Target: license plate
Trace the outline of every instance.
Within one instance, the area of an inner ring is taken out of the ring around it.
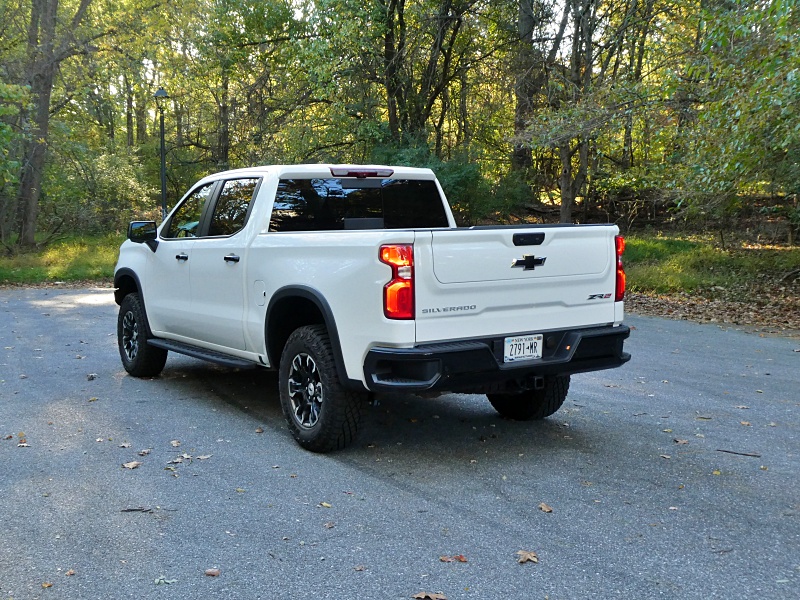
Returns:
[[[537,359],[542,357],[543,334],[531,335],[505,338],[504,351],[504,362],[506,363],[524,360]]]

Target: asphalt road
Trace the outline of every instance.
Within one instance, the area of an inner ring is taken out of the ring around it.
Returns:
[[[236,372],[172,354],[162,377],[140,381],[124,374],[115,346],[115,307],[109,289],[0,289],[0,599],[266,598],[403,599],[425,591],[455,599],[713,598],[799,598],[800,586],[800,341],[675,321],[630,316],[632,361],[619,370],[576,376],[563,410],[544,422],[520,423],[499,419],[484,397],[450,395],[433,400],[413,396],[385,397],[367,413],[362,437],[347,451],[317,456],[297,447],[284,426],[272,373]],[[540,562],[518,563],[519,550],[535,552]],[[467,562],[440,560],[462,555]],[[218,577],[203,573],[218,567]]]

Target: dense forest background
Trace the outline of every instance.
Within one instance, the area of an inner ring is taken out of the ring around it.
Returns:
[[[159,217],[159,115],[153,93],[162,85],[170,97],[165,108],[168,200],[170,207],[194,180],[208,172],[258,164],[308,162],[371,162],[432,166],[443,183],[461,223],[535,221],[644,223],[659,226],[678,219],[724,230],[748,222],[776,225],[774,236],[793,244],[800,225],[800,1],[791,0],[173,0],[0,0],[0,241],[9,250],[34,246],[60,233],[93,233],[123,228],[131,217]]]

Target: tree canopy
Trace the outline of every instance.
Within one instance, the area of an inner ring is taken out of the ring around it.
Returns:
[[[623,219],[648,202],[661,201],[688,214],[726,216],[754,197],[775,198],[769,209],[800,226],[800,108],[799,4],[794,0],[368,0],[185,0],[1,0],[0,13],[0,242],[28,247],[54,232],[120,228],[130,217],[158,216],[158,112],[152,94],[162,85],[170,96],[165,110],[169,205],[174,204],[190,183],[208,172],[257,164],[305,162],[391,162],[435,167],[461,222]]]

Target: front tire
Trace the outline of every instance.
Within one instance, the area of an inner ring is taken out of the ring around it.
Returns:
[[[343,448],[356,437],[361,418],[361,411],[365,394],[348,390],[341,384],[336,369],[329,337],[326,328],[320,325],[298,327],[289,337],[283,351],[279,368],[279,385],[281,405],[291,433],[300,446],[314,452],[326,452]]]
[[[137,377],[150,377],[157,376],[163,369],[166,362],[168,351],[148,344],[147,337],[148,328],[145,313],[139,295],[134,292],[125,296],[120,306],[118,317],[117,328],[118,347],[123,366],[130,375]]]
[[[493,393],[487,394],[487,398],[498,413],[505,418],[522,421],[543,419],[550,416],[560,409],[569,391],[570,375],[561,375],[546,378],[544,388],[536,390],[527,390],[520,393],[510,394]]]

